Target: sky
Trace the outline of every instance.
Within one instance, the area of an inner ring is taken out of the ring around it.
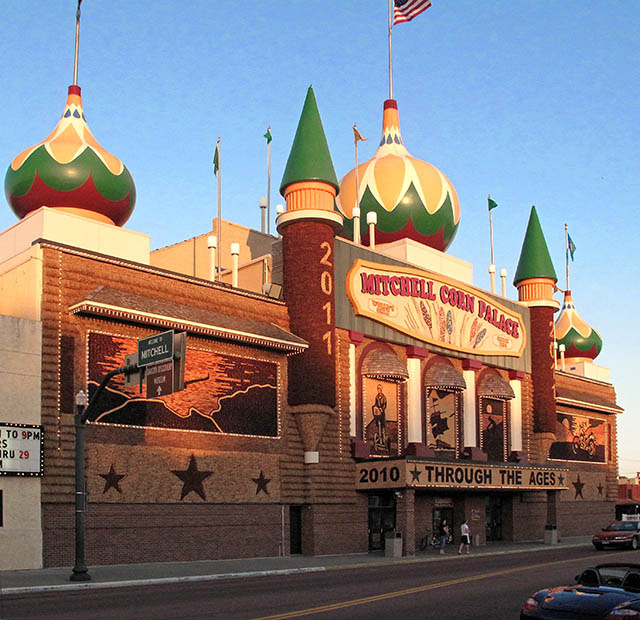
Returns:
[[[496,267],[508,269],[508,297],[518,298],[512,283],[531,206],[535,204],[562,289],[566,287],[564,223],[577,247],[569,281],[578,313],[603,336],[603,350],[595,363],[610,368],[620,407],[618,443],[621,476],[640,472],[640,404],[635,373],[640,273],[634,256],[640,239],[637,206],[640,189],[640,1],[619,0],[591,3],[575,0],[433,0],[432,8],[393,29],[393,86],[404,143],[411,154],[436,166],[451,180],[461,203],[461,223],[448,253],[473,263],[475,284],[488,289],[490,253],[487,194],[500,205],[493,212]],[[126,227],[150,235],[152,250],[210,231],[217,212],[216,182],[211,164],[217,136],[221,137],[222,217],[259,230],[259,197],[267,194],[266,127],[271,126],[271,213],[282,200],[278,190],[308,86],[312,84],[338,179],[354,167],[353,122],[368,141],[359,144],[360,163],[374,155],[381,131],[383,101],[389,97],[387,0],[266,0],[244,3],[227,0],[108,0],[85,0],[82,5],[78,81],[89,126],[100,144],[123,161],[136,180],[137,206]],[[0,133],[0,160],[6,167],[19,152],[45,138],[59,121],[73,75],[76,0],[2,0],[0,8],[4,124]],[[6,202],[0,210],[0,231],[18,221]]]

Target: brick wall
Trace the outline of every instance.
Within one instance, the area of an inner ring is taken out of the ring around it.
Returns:
[[[280,505],[216,505],[212,504],[156,505],[91,504],[87,512],[86,543],[86,560],[88,565],[217,559],[278,556],[282,538],[282,514]],[[45,544],[44,566],[71,566],[74,562],[74,507],[67,504],[45,504],[43,508]],[[285,549],[288,550],[288,511],[285,515]]]

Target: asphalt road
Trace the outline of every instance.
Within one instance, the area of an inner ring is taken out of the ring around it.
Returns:
[[[640,563],[640,551],[596,552],[587,545],[580,547],[479,557],[467,556],[442,558],[437,561],[408,563],[374,567],[329,570],[325,572],[151,586],[3,596],[0,600],[0,620],[79,620],[154,620],[177,619],[272,620],[290,618],[311,618],[325,620],[357,620],[361,619],[410,620],[420,618],[443,620],[517,619],[522,602],[534,591],[543,586],[570,583],[584,567],[604,562],[623,561]]]

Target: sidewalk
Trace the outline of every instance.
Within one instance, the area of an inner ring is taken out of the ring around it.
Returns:
[[[296,556],[184,562],[151,563],[119,565],[89,566],[90,582],[70,582],[71,567],[28,570],[0,571],[0,593],[9,594],[90,588],[110,588],[190,581],[199,581],[334,570],[358,567],[387,565],[395,563],[416,563],[445,561],[457,558],[457,545],[450,545],[445,556],[432,549],[409,556],[395,558],[385,557],[383,552],[325,556]],[[496,555],[510,553],[540,551],[561,547],[576,547],[590,544],[591,537],[565,538],[556,545],[546,545],[542,542],[520,543],[493,543],[471,549],[473,556]]]

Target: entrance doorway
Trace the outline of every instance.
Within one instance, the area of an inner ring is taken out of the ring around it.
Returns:
[[[432,531],[434,535],[438,535],[442,521],[446,519],[446,523],[449,528],[449,535],[447,541],[448,545],[454,543],[453,530],[453,516],[454,512],[452,507],[437,507],[433,509],[432,518]]]
[[[293,555],[302,553],[302,506],[290,506],[289,512],[290,528],[290,554]]]
[[[503,498],[495,495],[489,495],[487,499],[486,508],[486,541],[489,542],[499,541],[503,540]]]
[[[392,491],[378,494],[370,494],[368,497],[368,527],[369,551],[376,551],[383,550],[385,545],[385,534],[386,532],[395,530],[396,520],[396,512],[395,497]]]

